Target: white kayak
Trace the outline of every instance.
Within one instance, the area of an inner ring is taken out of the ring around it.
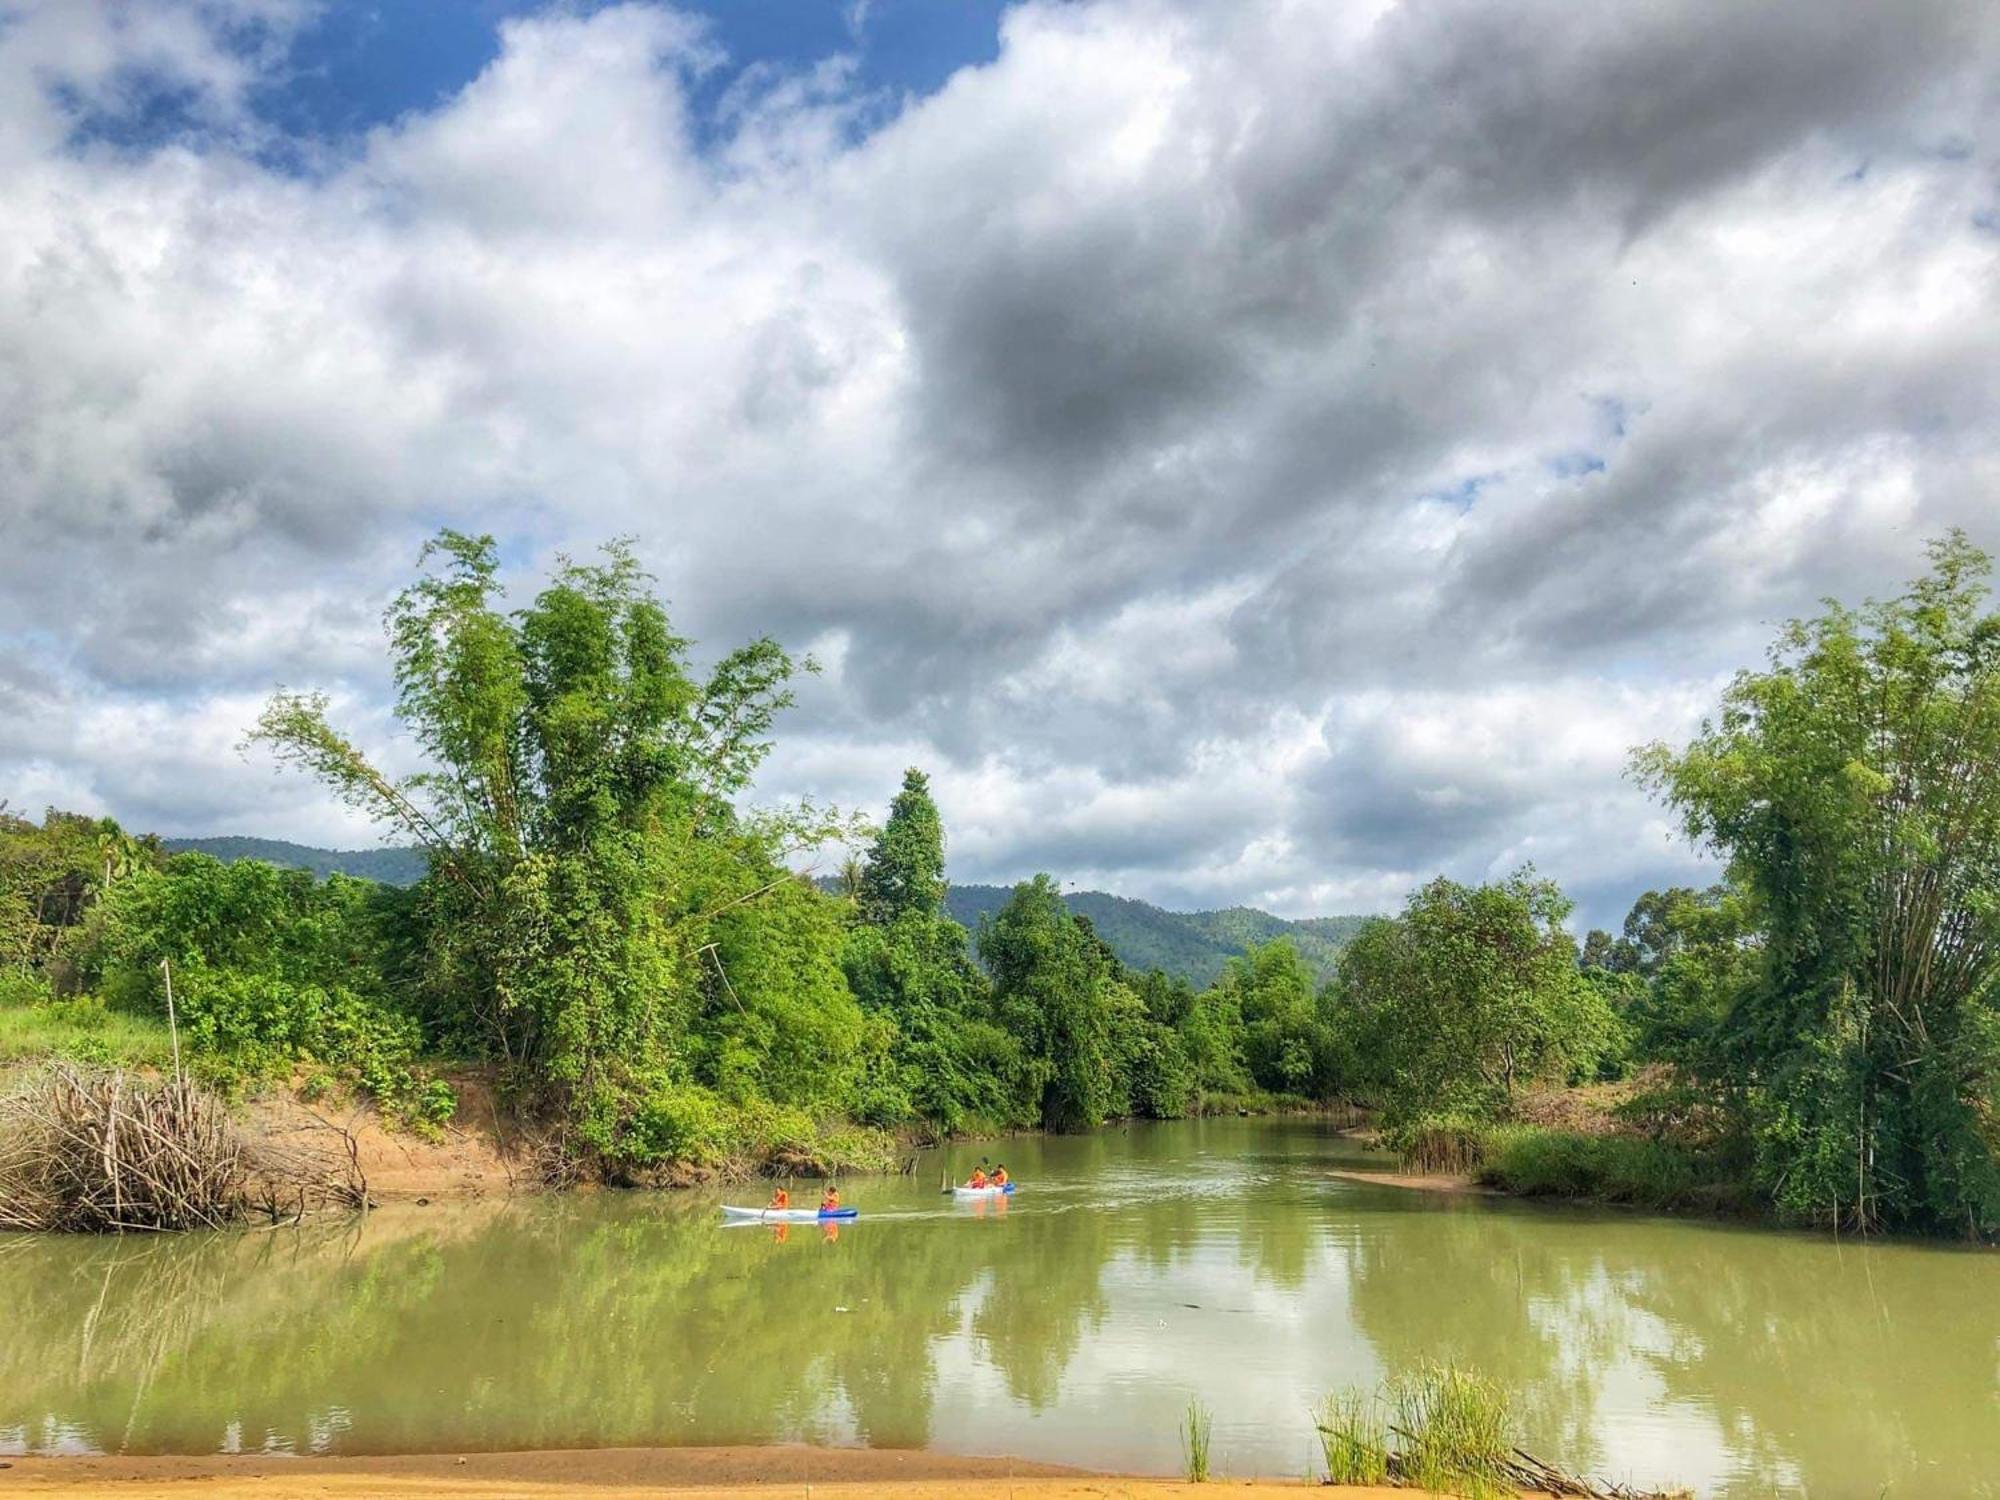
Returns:
[[[1017,1185],[1011,1182],[1003,1186],[972,1187],[963,1185],[955,1185],[952,1189],[953,1195],[960,1198],[977,1199],[994,1198],[1013,1194]]]
[[[816,1209],[779,1209],[722,1205],[724,1219],[739,1221],[754,1221],[780,1223],[850,1220],[858,1217],[858,1209],[849,1207],[828,1211]]]

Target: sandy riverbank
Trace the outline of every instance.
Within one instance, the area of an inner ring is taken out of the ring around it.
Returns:
[[[1399,1173],[1344,1169],[1329,1169],[1327,1176],[1356,1183],[1450,1194],[1501,1196],[1500,1190],[1480,1183],[1470,1175],[1445,1173]]]
[[[436,1495],[449,1500],[552,1500],[565,1496],[620,1500],[687,1490],[710,1500],[810,1494],[823,1500],[879,1495],[901,1500],[1188,1500],[1196,1488],[1178,1481],[1103,1475],[1045,1464],[918,1451],[757,1446],[750,1447],[664,1448],[360,1457],[276,1457],[271,1456],[15,1458],[0,1473],[0,1495],[61,1495],[76,1500],[201,1496],[201,1500],[409,1500]],[[1207,1489],[1294,1500],[1302,1486],[1297,1480],[1220,1481]],[[1342,1500],[1406,1500],[1407,1490],[1342,1489]]]

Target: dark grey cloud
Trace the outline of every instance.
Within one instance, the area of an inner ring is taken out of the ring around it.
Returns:
[[[910,761],[936,769],[960,878],[1015,878],[1038,866],[1140,896],[1315,911],[1383,905],[1438,868],[1472,878],[1532,860],[1602,905],[1692,862],[1621,772],[1634,740],[1687,733],[1726,674],[1818,595],[1883,592],[1920,565],[1923,538],[1958,523],[1992,546],[2000,455],[2000,162],[2000,12],[1970,1],[1479,5],[1447,0],[1369,7],[1098,0],[1009,11],[998,58],[887,114],[840,66],[736,79],[715,142],[697,145],[685,80],[722,64],[683,17],[647,4],[513,21],[484,77],[301,179],[258,166],[240,101],[262,60],[214,46],[197,7],[151,0],[120,30],[98,5],[29,5],[0,49],[0,649],[0,795],[60,797],[177,831],[338,832],[322,801],[228,750],[268,685],[328,685],[393,756],[375,622],[426,533],[442,522],[496,531],[528,587],[553,554],[630,531],[705,651],[769,629],[826,657],[763,787],[880,804]],[[122,45],[205,100],[199,139],[117,157],[71,149],[54,81],[114,109]]]

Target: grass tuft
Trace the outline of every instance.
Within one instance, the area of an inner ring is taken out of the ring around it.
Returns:
[[[1508,1402],[1496,1382],[1449,1364],[1429,1364],[1396,1377],[1388,1386],[1387,1397],[1393,1416],[1391,1425],[1404,1442],[1398,1456],[1403,1482],[1419,1487],[1478,1500],[1496,1500],[1513,1492],[1506,1476],[1512,1448]]]
[[[1327,1482],[1336,1485],[1380,1485],[1388,1479],[1389,1463],[1387,1420],[1378,1396],[1355,1388],[1325,1396],[1313,1415],[1327,1474]]]
[[[1191,1398],[1184,1413],[1181,1431],[1185,1476],[1189,1483],[1206,1483],[1210,1476],[1210,1458],[1212,1431],[1212,1412],[1197,1398]]]

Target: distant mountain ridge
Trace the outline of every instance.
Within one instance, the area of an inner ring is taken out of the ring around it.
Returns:
[[[1216,910],[1177,913],[1143,901],[1096,891],[1065,892],[1064,900],[1072,911],[1088,918],[1099,935],[1127,966],[1142,971],[1156,968],[1184,976],[1199,988],[1214,982],[1228,960],[1252,945],[1288,938],[1321,982],[1331,976],[1341,948],[1370,917],[1347,914],[1290,921],[1255,908],[1239,906]],[[945,905],[952,916],[976,934],[981,918],[997,913],[1012,892],[1010,886],[949,885]]]
[[[1127,966],[1142,971],[1158,968],[1204,988],[1219,976],[1226,962],[1252,945],[1288,938],[1321,981],[1331,975],[1341,949],[1368,916],[1348,915],[1289,920],[1249,907],[1177,913],[1146,902],[1095,891],[1064,893],[1069,909],[1088,918],[1097,932]],[[204,852],[225,862],[254,858],[279,866],[307,869],[322,877],[337,872],[406,887],[423,877],[428,867],[421,851],[406,846],[346,851],[322,849],[279,840],[240,836],[162,839],[169,852]],[[969,884],[949,886],[946,904],[952,917],[976,934],[982,918],[996,914],[1012,892],[1007,886]]]
[[[161,839],[162,846],[171,853],[204,852],[226,863],[249,858],[284,867],[306,869],[322,877],[336,872],[398,886],[413,885],[427,873],[428,864],[420,849],[394,846],[367,850],[330,850],[279,840],[242,836]]]

